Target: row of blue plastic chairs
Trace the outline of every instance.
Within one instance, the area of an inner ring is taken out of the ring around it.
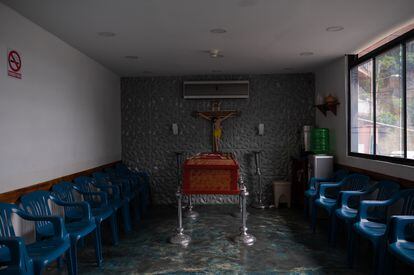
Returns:
[[[336,245],[338,221],[342,221],[346,225],[347,239],[347,259],[349,266],[353,267],[359,249],[357,245],[361,237],[367,239],[372,243],[374,251],[374,274],[386,273],[392,269],[395,257],[410,265],[414,265],[414,189],[408,189],[402,190],[397,182],[386,180],[382,180],[372,184],[369,176],[358,174],[349,174],[344,170],[337,170],[332,178],[310,178],[308,189],[305,193],[305,216],[308,217],[311,211],[311,228],[315,232],[318,210],[323,208],[329,216],[330,220],[329,240],[332,245]]]
[[[0,203],[0,274],[41,274],[44,268],[56,260],[59,268],[65,259],[70,274],[77,274],[77,249],[86,236],[92,235],[97,266],[101,265],[103,261],[102,250],[102,223],[107,220],[110,224],[112,244],[117,245],[119,241],[119,234],[117,217],[119,212],[122,217],[124,229],[128,234],[132,229],[130,210],[133,210],[135,222],[139,223],[143,215],[145,215],[149,204],[149,175],[144,172],[138,172],[128,169],[124,164],[118,164],[114,167],[108,168],[103,171],[94,173],[90,176],[82,176],[75,178],[73,183],[69,182],[61,182],[53,186],[51,191],[35,191],[20,197],[20,205]],[[32,243],[26,244],[24,238],[16,236],[12,218],[14,214],[25,220],[33,221],[35,225],[36,240]],[[62,215],[56,215],[52,204],[59,206],[63,209]]]

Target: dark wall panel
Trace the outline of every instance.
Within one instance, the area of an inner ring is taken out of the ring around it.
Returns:
[[[314,74],[283,74],[277,75],[213,76],[123,78],[121,83],[122,97],[122,160],[133,167],[150,170],[152,174],[152,188],[154,203],[166,204],[175,202],[176,181],[175,176],[175,151],[183,151],[188,155],[211,150],[211,124],[204,119],[191,117],[191,112],[211,109],[211,100],[183,100],[182,95],[182,81],[187,80],[250,80],[250,99],[222,99],[221,109],[235,109],[241,111],[241,117],[231,118],[223,123],[223,138],[222,147],[223,151],[233,151],[241,164],[242,171],[252,196],[257,182],[255,175],[254,157],[252,151],[260,149],[264,151],[262,157],[263,180],[267,203],[272,199],[271,188],[272,179],[289,179],[290,158],[300,154],[300,132],[303,125],[314,125]],[[195,199],[199,203],[235,202],[236,198],[227,196],[200,196]],[[265,123],[265,136],[257,136],[258,123]],[[179,136],[173,136],[171,128],[171,123],[177,123],[179,127]]]

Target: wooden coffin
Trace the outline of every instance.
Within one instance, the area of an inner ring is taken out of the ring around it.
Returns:
[[[183,194],[217,194],[232,195],[239,194],[240,191],[238,187],[239,169],[239,165],[235,159],[230,154],[216,153],[200,153],[186,160],[183,166],[183,189],[182,187]]]

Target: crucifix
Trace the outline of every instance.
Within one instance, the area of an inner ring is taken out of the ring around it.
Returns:
[[[222,133],[222,122],[229,118],[235,116],[239,116],[240,112],[233,110],[220,110],[220,102],[215,100],[212,104],[212,110],[210,111],[194,112],[193,115],[201,117],[212,122],[212,126],[213,148],[213,152],[220,152],[220,144]]]

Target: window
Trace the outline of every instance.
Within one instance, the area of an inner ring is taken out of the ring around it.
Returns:
[[[356,152],[366,154],[373,154],[373,89],[372,60],[357,66],[351,70],[350,74],[351,80],[351,89],[352,93],[351,100],[351,121],[352,125],[351,132],[351,144],[352,152]]]
[[[403,123],[402,88],[402,60],[401,56],[402,52],[401,46],[396,47],[376,57],[376,67],[375,69],[376,81],[375,85],[376,87],[376,153],[379,155],[394,157],[404,157],[403,138],[404,133],[403,128]]]
[[[413,30],[366,55],[350,62],[349,75],[349,151],[350,155],[414,165],[414,47]]]
[[[414,159],[414,40],[410,41],[412,42],[407,43],[406,52],[406,79],[407,79],[406,83],[407,117],[407,159]]]

